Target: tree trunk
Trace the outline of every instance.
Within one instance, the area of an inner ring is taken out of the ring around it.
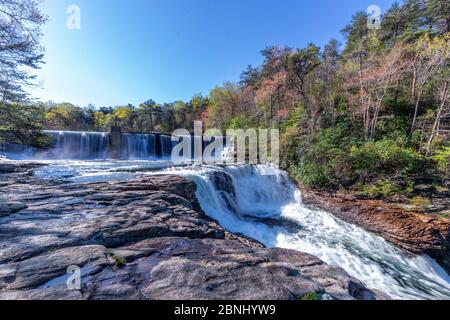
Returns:
[[[418,92],[418,93],[415,105],[414,114],[412,123],[411,128],[411,135],[414,133],[417,120],[418,112],[420,101],[423,91],[423,87],[421,87]]]
[[[431,152],[432,143],[435,137],[435,136],[439,134],[439,126],[442,113],[448,98],[448,87],[449,83],[445,81],[445,83],[442,90],[441,97],[441,103],[439,107],[429,140],[427,145],[426,154],[428,157]]]

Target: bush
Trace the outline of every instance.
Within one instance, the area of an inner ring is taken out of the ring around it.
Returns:
[[[422,207],[429,206],[431,202],[427,199],[423,197],[419,196],[417,196],[410,199],[410,204],[415,206],[418,207]]]
[[[335,128],[330,128],[319,131],[310,144],[303,143],[297,151],[299,161],[294,165],[294,169],[291,169],[295,179],[300,182],[309,187],[334,187],[338,186],[340,181],[345,179],[348,169],[345,159],[346,157],[347,136],[345,128],[339,126]]]
[[[299,299],[302,301],[314,301],[321,300],[319,294],[315,292],[311,292],[313,293],[308,293],[304,295]]]
[[[251,128],[255,128],[259,127],[252,121],[250,117],[243,115],[238,115],[240,116],[233,117],[230,121],[228,128],[233,129],[243,129],[245,130]]]
[[[376,181],[383,179],[393,179],[407,176],[421,171],[425,165],[425,160],[423,156],[411,148],[405,147],[395,141],[385,139],[378,141],[369,141],[359,145],[352,146],[350,152],[350,159],[353,173],[356,175],[356,179],[365,183]]]
[[[450,147],[443,147],[441,150],[437,151],[435,155],[435,156],[431,158],[436,162],[438,169],[443,173],[449,176],[450,172]]]
[[[392,135],[381,140],[369,141],[363,139],[353,127],[352,122],[342,118],[332,127],[319,130],[314,136],[298,128],[291,128],[285,131],[282,137],[282,144],[281,167],[289,171],[294,180],[310,188],[351,188],[355,190],[360,190],[370,195],[388,197],[398,193],[409,194],[412,190],[412,181],[417,173],[424,173],[424,170],[429,168],[429,161],[422,155],[410,146],[408,137],[404,135],[402,120],[397,124],[391,124],[390,127],[398,129]]]
[[[294,168],[292,174],[295,180],[303,184],[308,187],[324,187],[328,186],[333,185],[332,175],[329,171],[329,169],[326,165],[322,165],[312,162],[305,162],[300,163],[300,165]]]
[[[374,184],[369,186],[364,187],[364,192],[370,196],[375,197],[381,196],[384,197],[389,197],[397,193],[398,188],[399,189],[397,185],[390,181],[386,180],[380,180]]]

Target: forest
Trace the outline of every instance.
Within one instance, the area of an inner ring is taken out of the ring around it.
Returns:
[[[368,14],[358,11],[343,29],[344,43],[332,39],[322,48],[312,43],[302,48],[292,48],[284,46],[271,46],[260,51],[264,61],[258,66],[249,66],[243,71],[239,82],[227,82],[214,88],[205,96],[196,93],[190,101],[159,103],[151,99],[139,105],[105,106],[77,106],[70,103],[38,102],[29,100],[22,88],[32,77],[21,72],[21,63],[35,69],[44,57],[35,39],[31,38],[27,48],[12,48],[2,41],[0,49],[0,142],[17,143],[45,147],[49,142],[42,129],[62,130],[108,131],[111,126],[121,126],[124,131],[144,133],[155,131],[169,133],[178,128],[192,129],[194,120],[202,120],[205,128],[243,128],[279,128],[281,133],[281,166],[301,185],[312,188],[345,189],[376,197],[380,196],[409,195],[420,177],[429,176],[445,182],[450,174],[450,2],[446,0],[407,0],[395,4],[383,14],[380,29],[367,28]],[[37,39],[45,17],[34,17],[32,31]],[[0,33],[9,32],[2,25]]]

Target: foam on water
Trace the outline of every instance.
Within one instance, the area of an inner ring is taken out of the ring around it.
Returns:
[[[175,174],[187,177],[197,184],[197,197],[204,211],[228,230],[241,233],[258,240],[269,247],[281,247],[309,253],[320,258],[329,264],[342,267],[351,275],[365,283],[367,287],[385,292],[395,299],[450,299],[450,277],[434,260],[427,256],[410,254],[387,242],[382,238],[351,224],[343,222],[326,211],[309,208],[302,203],[301,194],[285,173],[273,168],[261,166],[231,166],[225,167],[201,165],[185,167],[172,167],[172,161],[48,161],[49,165],[38,169],[35,173],[44,178],[62,178],[71,180],[76,183],[83,182],[122,180],[150,174]]]
[[[164,172],[185,176],[197,184],[197,196],[204,211],[213,218],[219,221],[222,226],[233,232],[239,232],[260,241],[269,247],[283,247],[309,253],[320,258],[329,264],[342,267],[351,275],[362,281],[370,288],[380,290],[397,299],[450,299],[450,277],[434,260],[425,255],[414,255],[400,249],[381,238],[358,227],[344,222],[325,211],[312,209],[302,203],[300,191],[290,181],[285,173],[275,169],[259,166],[254,167],[246,166],[224,168],[208,166],[200,167],[176,168],[169,169]],[[232,185],[225,188],[216,188],[217,173],[227,176],[220,183],[231,181]],[[275,222],[287,220],[299,225],[293,230]],[[272,175],[264,175],[271,171]],[[234,194],[229,193],[234,189]]]

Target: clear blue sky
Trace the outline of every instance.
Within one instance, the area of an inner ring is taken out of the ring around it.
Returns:
[[[236,81],[248,64],[258,65],[261,61],[260,50],[270,45],[285,45],[296,48],[312,42],[322,46],[331,38],[343,39],[339,31],[350,21],[352,15],[359,10],[365,11],[369,5],[378,4],[384,13],[394,1],[389,0],[191,0],[47,0],[42,9],[49,17],[49,21],[43,29],[44,35],[42,43],[46,50],[45,65],[37,72],[38,80],[43,82],[42,88],[31,89],[32,95],[44,101],[52,100],[56,102],[68,101],[83,107],[92,102],[96,107],[129,103],[138,104],[151,98],[158,102],[171,102],[177,100],[187,100],[195,93],[207,94],[209,90],[227,80]],[[70,30],[66,28],[67,15],[66,10],[70,4],[77,4],[81,10],[81,30]]]

